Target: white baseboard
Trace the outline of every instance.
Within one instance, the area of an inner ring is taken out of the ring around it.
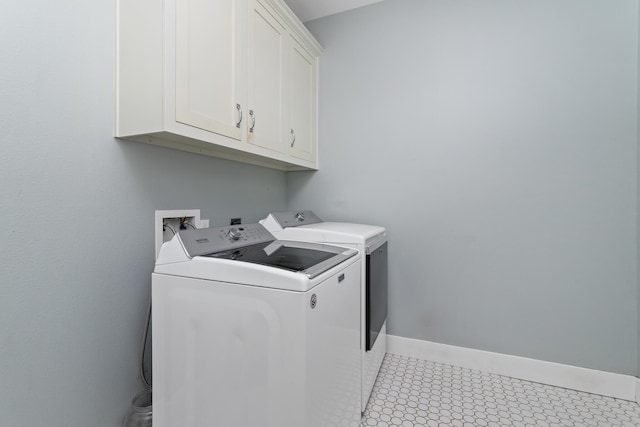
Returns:
[[[527,358],[454,346],[390,335],[387,335],[387,352],[404,356],[467,368],[525,380],[540,383],[631,401],[637,401],[640,405],[640,380],[636,377]]]

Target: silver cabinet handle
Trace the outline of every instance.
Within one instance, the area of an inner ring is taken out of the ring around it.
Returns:
[[[239,114],[239,119],[237,123],[236,124],[236,128],[240,128],[243,117],[242,108],[240,104],[236,104],[236,109],[238,110]]]
[[[249,127],[249,132],[252,133],[253,133],[256,121],[255,115],[253,110],[249,110],[249,114],[252,120],[252,124],[250,128]]]
[[[291,148],[293,148],[296,141],[296,138],[295,133],[293,127],[290,132],[292,136]]]

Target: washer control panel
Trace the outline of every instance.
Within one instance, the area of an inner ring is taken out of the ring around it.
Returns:
[[[239,225],[199,229],[180,230],[177,236],[180,240],[182,245],[189,257],[205,255],[228,250],[276,240],[274,236],[270,233],[260,224],[248,224],[244,225]]]

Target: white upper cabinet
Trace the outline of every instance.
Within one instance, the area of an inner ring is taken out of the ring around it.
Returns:
[[[316,58],[307,51],[302,44],[298,42],[296,38],[290,36],[289,60],[290,64],[288,68],[289,72],[287,79],[289,83],[287,90],[288,121],[289,143],[289,154],[294,157],[309,161],[313,161],[316,157],[316,132],[317,74]]]
[[[250,0],[249,21],[249,95],[248,99],[249,111],[249,120],[248,143],[281,153],[285,151],[283,137],[285,75],[284,77],[285,43],[288,36],[287,30],[274,13],[258,0]]]
[[[317,113],[317,68],[321,47],[281,0],[118,0],[116,83],[116,137],[284,170],[317,169],[316,117]]]
[[[246,77],[243,56],[246,40],[243,36],[245,23],[242,19],[242,2],[238,0],[217,1],[205,0],[182,0],[176,2],[175,60],[176,66],[176,121],[238,140],[242,140],[241,121]]]

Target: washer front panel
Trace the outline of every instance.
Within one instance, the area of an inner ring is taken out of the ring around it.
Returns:
[[[197,279],[154,273],[152,277],[153,319],[154,427],[200,427],[204,426],[265,427],[325,427],[332,424],[344,426],[358,425],[360,417],[358,401],[361,378],[359,367],[359,311],[351,309],[359,303],[360,271],[356,262],[335,270],[310,292],[288,292],[219,281]],[[316,303],[312,309],[310,300],[314,294]]]

